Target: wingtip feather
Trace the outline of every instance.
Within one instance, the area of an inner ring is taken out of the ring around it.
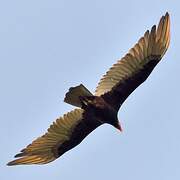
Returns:
[[[17,165],[15,161],[17,161],[15,160],[13,161],[11,161],[6,164],[8,166],[10,166]]]

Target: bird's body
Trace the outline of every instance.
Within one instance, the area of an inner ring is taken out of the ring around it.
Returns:
[[[64,99],[65,102],[78,107],[70,112],[59,118],[50,126],[47,133],[35,140],[18,154],[14,157],[20,158],[10,162],[7,165],[32,164],[46,164],[56,159],[69,150],[76,146],[91,132],[102,124],[107,123],[120,130],[122,130],[117,117],[118,112],[122,104],[133,91],[148,78],[154,68],[160,61],[167,50],[170,42],[170,22],[169,15],[167,12],[166,15],[161,17],[157,30],[155,25],[153,26],[150,32],[148,30],[144,35],[132,49],[120,60],[110,68],[100,81],[97,87],[94,95],[85,87],[82,84],[78,86],[70,88]]]
[[[71,149],[77,145],[89,134],[94,130],[101,125],[105,123],[108,123],[118,128],[119,123],[118,122],[117,115],[117,111],[113,109],[112,108],[108,103],[106,103],[102,97],[94,96],[84,96],[81,98],[83,113],[83,118],[79,124],[75,127],[70,139],[70,140],[61,145],[61,147],[57,149],[56,155],[58,157],[65,153],[67,151]]]

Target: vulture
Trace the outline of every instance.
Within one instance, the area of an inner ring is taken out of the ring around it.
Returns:
[[[75,109],[65,114],[52,123],[45,134],[35,140],[25,148],[20,151],[15,157],[16,159],[8,163],[9,166],[15,165],[32,164],[45,164],[54,161],[62,155],[82,142],[83,139],[98,127],[106,123],[107,123],[122,131],[122,129],[117,116],[119,109],[128,96],[141,84],[148,78],[154,68],[160,61],[167,50],[170,42],[170,18],[168,12],[163,16],[162,16],[157,27],[156,25],[152,26],[151,31],[147,30],[143,36],[139,40],[134,47],[130,49],[126,55],[119,60],[109,69],[99,82],[94,94],[94,95],[83,85],[81,84],[75,87],[71,87],[65,96],[63,101],[76,107]]]

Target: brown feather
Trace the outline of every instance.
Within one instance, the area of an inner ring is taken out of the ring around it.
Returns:
[[[162,57],[167,50],[170,40],[170,20],[167,12],[166,15],[162,17],[159,23],[157,30],[155,25],[152,27],[150,32],[146,31],[143,37],[141,37],[137,44],[132,48],[130,49],[128,53],[111,68],[103,77],[100,81],[95,91],[95,95],[102,96],[109,103],[117,109],[118,109],[124,101],[139,85],[145,81],[159,61],[160,61]],[[120,74],[118,76],[114,76],[116,71]],[[115,77],[116,81],[111,81],[114,79]]]

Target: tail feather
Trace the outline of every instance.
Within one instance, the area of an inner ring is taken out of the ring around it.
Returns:
[[[81,102],[79,98],[81,96],[93,96],[93,95],[84,85],[80,84],[80,85],[75,87],[71,87],[67,93],[66,93],[64,101],[65,102],[72,105],[79,107],[83,106],[82,105]]]

